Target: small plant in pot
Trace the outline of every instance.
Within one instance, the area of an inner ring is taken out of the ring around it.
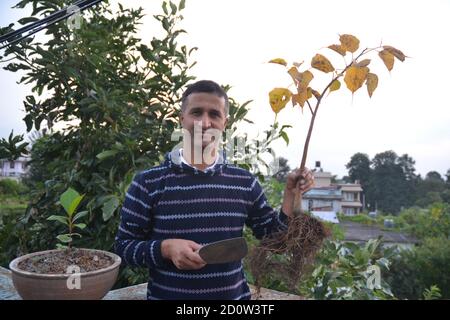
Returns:
[[[112,287],[116,281],[121,261],[120,257],[110,252],[99,250],[75,248],[72,244],[74,237],[81,237],[81,234],[74,232],[75,229],[84,229],[87,225],[78,221],[89,212],[85,211],[76,213],[77,208],[84,196],[70,188],[60,196],[60,202],[66,212],[66,216],[51,215],[48,219],[64,224],[69,232],[56,237],[62,244],[57,245],[58,249],[38,252],[24,255],[13,260],[9,266],[12,273],[12,279],[15,287],[22,299],[57,299],[61,300],[72,299],[102,299]]]

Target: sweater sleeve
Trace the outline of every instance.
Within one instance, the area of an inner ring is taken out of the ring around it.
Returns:
[[[161,265],[165,263],[161,251],[161,241],[149,239],[151,232],[151,217],[152,201],[151,192],[146,188],[142,173],[134,178],[126,194],[126,197],[120,213],[120,222],[117,234],[115,240],[115,252],[122,258],[123,263],[131,266],[148,267],[153,268]]]
[[[289,217],[281,210],[275,210],[268,204],[267,199],[257,178],[254,179],[251,186],[251,200],[252,204],[249,211],[246,225],[252,229],[253,233],[258,240],[273,233],[287,230],[287,225]]]

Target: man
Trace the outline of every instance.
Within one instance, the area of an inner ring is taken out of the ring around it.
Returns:
[[[292,216],[295,188],[299,187],[303,193],[313,187],[312,173],[306,169],[301,176],[298,169],[288,174],[282,207],[278,212],[270,207],[257,179],[248,171],[229,164],[225,160],[225,154],[219,150],[218,143],[228,121],[228,96],[219,85],[211,81],[199,81],[189,86],[183,94],[180,121],[184,130],[183,148],[167,154],[162,164],[137,174],[130,186],[121,213],[121,220],[116,239],[116,251],[127,265],[148,267],[150,271],[147,293],[147,299],[250,299],[250,292],[245,277],[241,261],[229,263],[207,265],[197,253],[203,245],[217,241],[242,236],[244,224],[250,227],[258,239],[275,232],[285,230],[288,217]]]

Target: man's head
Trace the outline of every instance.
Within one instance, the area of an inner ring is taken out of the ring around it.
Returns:
[[[220,98],[223,97],[225,102],[224,106],[224,110],[225,118],[228,117],[229,107],[229,103],[227,94],[223,88],[215,82],[210,80],[200,80],[188,86],[182,96],[181,104],[181,108],[182,114],[186,110],[188,103],[188,99],[191,94],[198,93],[208,93],[216,96]]]
[[[225,91],[215,82],[207,80],[202,80],[188,86],[182,97],[180,121],[183,128],[189,132],[192,145],[200,145],[204,148],[213,141],[217,142],[225,128],[228,120],[228,97]]]

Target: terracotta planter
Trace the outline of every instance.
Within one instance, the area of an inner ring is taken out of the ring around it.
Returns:
[[[50,250],[33,253],[21,256],[15,259],[10,263],[9,267],[12,272],[12,277],[13,283],[20,296],[24,299],[29,300],[86,300],[101,299],[107,294],[114,284],[116,280],[121,262],[121,258],[113,253],[99,250],[87,249],[78,249],[84,251],[97,252],[108,256],[112,258],[113,264],[105,268],[80,274],[77,280],[79,285],[74,288],[70,289],[68,283],[72,283],[74,278],[75,274],[42,274],[24,271],[18,268],[18,264],[25,259],[45,254],[49,254],[60,250]],[[70,281],[68,277],[72,277]]]

